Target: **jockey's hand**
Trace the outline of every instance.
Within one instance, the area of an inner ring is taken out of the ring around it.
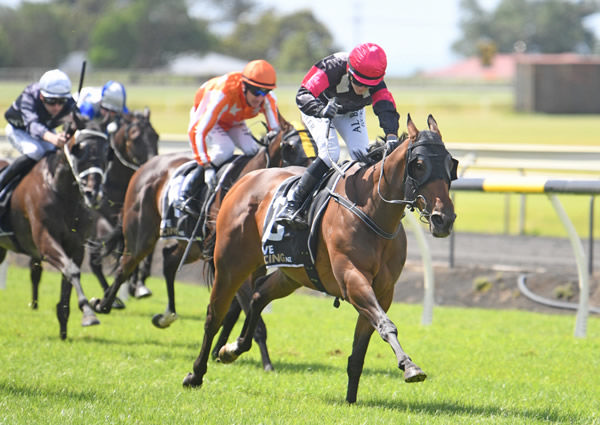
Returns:
[[[67,135],[63,132],[56,134],[56,142],[54,143],[58,148],[62,148],[67,141],[68,140]]]
[[[337,99],[334,98],[330,99],[326,106],[320,111],[320,116],[323,118],[329,118],[329,119],[333,118],[341,107],[337,102],[336,104],[336,100]]]
[[[398,138],[397,136],[393,134],[390,134],[386,136],[386,142],[391,143],[396,143],[398,142]]]
[[[266,135],[266,140],[269,144],[273,141],[274,141],[278,134],[279,134],[279,130],[270,130]]]

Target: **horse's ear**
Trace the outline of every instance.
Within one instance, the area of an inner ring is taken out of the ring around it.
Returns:
[[[283,117],[279,110],[278,111],[278,120],[282,131],[287,132],[293,128],[293,125]]]
[[[430,113],[427,120],[427,121],[429,129],[434,132],[438,134],[440,137],[441,139],[441,133],[439,129],[436,121],[432,115]]]
[[[417,128],[411,118],[410,114],[407,114],[407,129],[410,139],[415,140],[417,137],[419,132]]]
[[[147,105],[144,109],[144,114],[143,114],[145,119],[150,120],[150,109]]]
[[[86,123],[86,120],[84,116],[75,109],[72,112],[73,122],[74,122],[77,129],[81,129],[85,127]]]

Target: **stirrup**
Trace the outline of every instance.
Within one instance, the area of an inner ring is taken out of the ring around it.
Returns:
[[[299,207],[297,208],[289,204],[288,200],[288,204],[285,208],[278,216],[275,221],[278,224],[296,230],[302,230],[308,228],[308,224],[301,211]]]

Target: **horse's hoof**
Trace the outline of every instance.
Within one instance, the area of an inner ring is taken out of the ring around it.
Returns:
[[[269,372],[275,371],[274,370],[274,369],[273,365],[269,363],[269,364],[264,365],[263,367],[264,371]]]
[[[122,310],[126,308],[126,307],[125,303],[119,298],[117,296],[113,302],[112,307],[113,309]]]
[[[176,313],[167,313],[163,314],[155,314],[152,319],[152,322],[155,327],[159,328],[164,329],[170,326],[173,322],[177,320],[178,317]]]
[[[60,334],[60,339],[62,340],[66,340],[67,336],[67,332],[65,331],[61,331]]]
[[[201,381],[198,383],[194,381],[196,381],[195,376],[193,373],[188,373],[186,377],[184,378],[183,382],[183,386],[187,388],[189,388],[200,387],[202,383]]]
[[[100,323],[99,319],[94,315],[89,315],[91,316],[84,316],[81,323],[83,327],[93,326],[95,325],[99,325]]]
[[[229,344],[227,344],[222,347],[219,351],[218,357],[219,361],[226,364],[234,362],[238,357],[238,355],[234,353],[235,348],[233,347],[237,347],[237,344],[233,343]]]
[[[140,299],[148,297],[150,297],[152,294],[151,290],[144,285],[140,284],[136,287],[135,292],[135,298]]]
[[[37,310],[38,308],[38,302],[36,301],[32,301],[29,305],[29,307],[33,310]]]
[[[405,370],[404,375],[404,380],[408,383],[421,382],[425,380],[427,376],[423,371],[422,369],[415,365],[410,367],[409,367]]]

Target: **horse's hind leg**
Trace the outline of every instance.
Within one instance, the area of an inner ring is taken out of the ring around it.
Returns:
[[[266,371],[270,371],[274,370],[268,351],[267,344],[267,330],[266,325],[263,320],[262,315],[259,315],[257,324],[253,334],[253,338],[256,342],[260,349],[263,368]],[[252,298],[255,291],[250,280],[246,280],[237,292],[236,297],[240,305],[244,310],[246,315],[249,315]],[[265,279],[261,276],[256,284],[257,286]]]
[[[89,259],[88,262],[91,271],[95,275],[99,282],[103,290],[103,294],[109,287],[109,286],[103,271],[102,260],[102,256],[101,252],[100,245],[95,244],[91,244],[88,250]],[[112,308],[119,309],[125,309],[125,303],[118,297],[114,300]]]
[[[133,295],[138,299],[148,297],[152,295],[152,291],[145,285],[146,278],[150,275],[153,258],[154,250],[152,250],[144,259],[138,267],[136,271],[133,276],[135,276],[135,280],[130,280],[129,284],[134,286]]]
[[[163,246],[163,274],[165,281],[168,299],[168,303],[165,312],[156,314],[153,316],[152,321],[153,325],[162,329],[169,327],[178,317],[176,313],[174,286],[175,278],[178,266],[182,256],[178,254],[180,250],[178,250],[179,243]]]
[[[31,258],[30,261],[30,276],[32,287],[32,299],[30,305],[31,309],[38,310],[39,290],[39,286],[43,269],[42,268],[41,264],[38,260]]]
[[[70,299],[72,288],[71,283],[63,276],[61,283],[61,294],[59,302],[56,306],[57,318],[59,323],[60,333],[60,338],[63,340],[67,338],[67,326],[68,320],[70,313]]]
[[[259,278],[256,283],[256,289],[252,296],[252,300],[250,304],[250,309],[248,313],[240,336],[237,340],[222,347],[219,353],[219,359],[224,363],[229,363],[235,361],[239,355],[249,350],[251,346],[253,336],[260,318],[260,314],[266,305],[273,300],[284,297],[294,292],[300,285],[287,277],[280,269],[269,275]]]

